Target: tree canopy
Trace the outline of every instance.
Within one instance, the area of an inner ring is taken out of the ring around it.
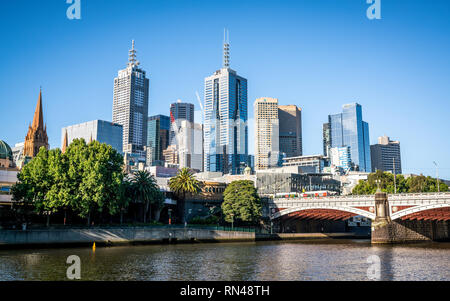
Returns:
[[[245,223],[254,224],[261,218],[262,212],[262,205],[253,182],[248,180],[241,180],[237,181],[234,181],[227,186],[224,193],[224,201],[222,204],[222,212],[223,212],[225,221],[230,222],[235,221]]]
[[[92,212],[106,212],[112,215],[116,214],[121,208],[120,202],[122,194],[121,187],[124,174],[122,169],[123,157],[109,145],[93,141],[88,144],[82,139],[75,139],[63,154],[59,149],[48,150],[41,148],[37,156],[24,166],[18,175],[18,181],[13,187],[13,199],[34,207],[36,212],[41,213],[45,211],[55,213],[62,209],[70,208],[81,217],[89,219]]]
[[[177,194],[184,199],[187,193],[196,194],[201,191],[201,184],[194,176],[192,172],[189,168],[182,168],[177,174],[177,175],[169,180],[169,186],[172,192]]]
[[[358,195],[369,194],[375,194],[377,187],[376,180],[380,180],[380,187],[382,191],[389,193],[395,193],[394,175],[391,173],[378,170],[377,172],[369,174],[368,179],[359,181],[358,185],[354,187],[352,194]],[[418,176],[414,176],[406,178],[402,175],[397,175],[396,178],[397,193],[406,193],[429,192],[437,192],[437,180],[429,176],[427,177],[422,175]],[[440,180],[439,187],[441,192],[448,191],[448,186]]]

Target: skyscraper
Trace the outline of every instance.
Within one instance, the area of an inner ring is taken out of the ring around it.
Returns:
[[[152,165],[158,161],[164,161],[163,152],[169,145],[169,139],[170,119],[168,116],[162,115],[156,115],[148,117],[148,126],[147,143],[147,147],[151,148],[152,155],[151,159],[152,161]]]
[[[362,108],[360,104],[356,103],[343,105],[343,113],[328,116],[328,123],[324,124],[324,129],[329,127],[329,137],[325,138],[325,130],[324,133],[324,151],[330,148],[349,146],[352,165],[353,169],[361,171],[370,172],[371,170],[370,146],[369,135],[369,127],[368,123],[363,121],[362,116]]]
[[[375,172],[376,170],[389,171],[393,173],[395,168],[395,174],[401,174],[402,172],[401,160],[400,143],[399,141],[391,141],[388,136],[378,137],[378,144],[372,145],[370,146],[371,154],[372,171]]]
[[[223,67],[212,75],[205,79],[205,85],[204,96],[205,100],[204,111],[204,147],[205,155],[204,162],[205,166],[204,171],[231,173],[240,175],[248,162],[248,127],[247,123],[248,115],[247,109],[248,105],[247,98],[247,80],[239,75],[229,67],[229,42],[224,40],[224,44]]]
[[[186,120],[192,123],[194,122],[194,104],[190,103],[185,103],[180,100],[177,100],[177,102],[171,104],[170,111],[171,116],[173,116],[173,119],[176,124],[176,125],[179,129],[182,120]],[[176,144],[175,137],[175,133],[172,127],[171,126],[169,137],[169,143],[172,144]]]
[[[39,96],[34,115],[32,124],[30,124],[25,140],[24,144],[23,157],[34,157],[38,154],[40,147],[44,147],[49,150],[48,138],[46,130],[46,125],[44,125],[43,117],[42,100],[42,91],[40,91]]]
[[[281,160],[279,148],[279,135],[278,100],[275,98],[257,98],[254,104],[255,128],[255,149],[256,161],[255,168],[258,170],[265,169],[281,165]]]
[[[118,76],[114,80],[113,120],[113,122],[123,126],[123,153],[134,154],[139,156],[145,158],[145,147],[147,143],[147,126],[148,104],[149,81],[146,77],[146,72],[138,66],[141,64],[136,60],[136,51],[134,47],[134,39],[132,43],[132,48],[129,52],[129,61],[126,68],[118,72]]]
[[[301,109],[294,105],[278,105],[279,127],[279,138],[280,152],[285,153],[287,157],[291,157],[302,156],[302,136],[301,113]]]

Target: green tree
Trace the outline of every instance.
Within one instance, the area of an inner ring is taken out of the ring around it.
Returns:
[[[121,188],[123,176],[122,163],[124,158],[110,146],[94,141],[87,145],[83,139],[75,139],[69,146],[64,154],[58,149],[48,151],[43,147],[36,157],[26,164],[19,174],[17,183],[13,189],[14,200],[33,206],[34,210],[39,213],[46,212],[53,213],[58,211],[62,208],[72,210],[82,217],[87,218],[89,224],[92,211],[106,212],[112,215],[116,214],[121,206]]]
[[[35,212],[40,214],[47,213],[47,226],[49,226],[51,213],[55,213],[62,207],[62,203],[54,197],[56,187],[60,178],[61,174],[60,170],[54,168],[54,165],[58,165],[61,160],[61,153],[58,149],[49,151],[42,146],[39,152],[29,163],[24,166],[18,175],[18,182],[12,187],[13,199],[16,201],[22,202],[24,206],[32,206]]]
[[[418,176],[413,176],[405,179],[403,175],[397,175],[396,180],[394,185],[394,175],[391,173],[378,170],[377,172],[369,174],[368,179],[359,181],[358,185],[354,187],[352,194],[358,195],[367,194],[374,194],[377,189],[377,180],[380,180],[380,187],[382,191],[389,193],[395,193],[395,183],[397,188],[397,193],[407,193],[430,192],[437,192],[437,180],[428,176],[426,177],[422,175]],[[440,182],[439,186],[441,192],[448,191],[448,186],[444,183]]]
[[[230,222],[235,221],[253,224],[260,220],[262,213],[262,205],[253,182],[248,180],[241,180],[237,181],[234,181],[226,187],[224,194],[224,201],[222,204],[222,209],[225,221]]]
[[[189,168],[184,168],[179,170],[176,176],[171,178],[169,181],[169,186],[172,192],[176,194],[181,202],[181,206],[179,208],[182,214],[184,221],[184,210],[186,198],[186,194],[190,194],[195,195],[201,191],[201,183],[194,176],[192,172]]]
[[[133,196],[135,197],[137,202],[141,203],[143,207],[143,222],[146,223],[147,215],[149,215],[151,221],[151,205],[160,202],[162,198],[162,195],[154,177],[147,171],[137,171],[134,175],[131,181],[132,181]]]
[[[69,146],[65,154],[68,163],[68,170],[64,193],[67,198],[66,202],[77,212],[80,217],[86,218],[89,226],[92,213],[97,212],[101,213],[106,212],[114,216],[120,209],[121,188],[123,176],[123,157],[109,145],[96,141],[86,144],[84,139],[75,139]]]

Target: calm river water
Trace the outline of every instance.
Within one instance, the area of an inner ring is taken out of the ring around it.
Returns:
[[[69,266],[66,262],[68,255],[78,255],[81,260],[81,280],[257,280],[368,280],[367,271],[370,265],[366,259],[372,255],[378,255],[381,261],[381,280],[450,280],[450,243],[431,243],[391,246],[372,246],[369,241],[359,240],[334,240],[315,242],[274,242],[167,245],[133,246],[97,248],[95,253],[89,248],[45,249],[23,250],[0,250],[0,280],[66,280],[66,271]]]

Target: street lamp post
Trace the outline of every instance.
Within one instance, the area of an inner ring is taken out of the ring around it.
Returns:
[[[234,214],[233,213],[229,214],[231,215],[232,221],[232,231],[234,231]]]
[[[171,217],[172,209],[170,208],[168,209],[169,219],[169,225],[171,225]]]
[[[395,189],[394,193],[396,194],[397,192],[396,177],[396,171],[395,160],[395,156],[393,159],[393,163],[394,179],[394,189]]]
[[[438,194],[440,191],[439,179],[438,172],[438,166],[436,162],[434,160],[433,162],[436,167],[436,174],[437,188]]]

